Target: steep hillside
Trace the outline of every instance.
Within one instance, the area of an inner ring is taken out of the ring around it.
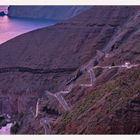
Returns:
[[[90,8],[90,6],[9,6],[8,9],[8,16],[13,17],[23,17],[30,18],[34,18],[38,19],[36,18],[50,19],[61,20],[70,19],[68,18],[73,17]]]
[[[125,71],[111,80],[101,85],[96,85],[96,87],[87,89],[83,89],[83,91],[75,90],[66,98],[72,102],[72,97],[74,100],[74,97],[79,96],[83,95],[80,100],[76,100],[72,105],[71,111],[64,114],[62,116],[55,126],[54,133],[67,134],[140,134],[140,118],[139,120],[140,114],[140,84],[139,86],[140,80],[140,68],[139,68],[131,70]],[[85,93],[82,95],[81,91]]]
[[[140,43],[139,39],[140,35],[140,7],[116,7],[109,7],[102,6],[98,7],[94,7],[73,18],[58,24],[54,26],[33,31],[15,38],[5,43],[0,46],[0,94],[2,107],[0,108],[1,113],[10,113],[19,125],[18,131],[15,133],[42,134],[58,133],[65,134],[88,134],[93,134],[132,133],[140,133],[139,117],[140,113],[139,99],[140,67]],[[10,103],[9,107],[6,102]]]

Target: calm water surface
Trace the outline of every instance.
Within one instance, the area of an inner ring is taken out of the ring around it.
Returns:
[[[34,19],[18,18],[10,18],[7,16],[3,16],[5,17],[0,17],[0,44],[1,44],[17,36],[30,31],[40,28],[50,26],[55,24],[59,22],[59,21],[54,20],[50,20],[44,19],[46,20]]]

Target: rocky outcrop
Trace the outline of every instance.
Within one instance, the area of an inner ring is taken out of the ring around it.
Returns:
[[[13,17],[18,17],[35,18],[51,19],[60,20],[65,20],[75,16],[86,10],[90,8],[90,6],[61,6],[9,6],[8,9],[8,16]]]

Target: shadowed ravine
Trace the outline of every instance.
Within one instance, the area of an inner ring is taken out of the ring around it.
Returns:
[[[0,68],[0,73],[4,73],[15,72],[26,72],[34,74],[40,74],[55,73],[68,73],[66,72],[70,73],[68,72],[73,72],[78,68],[65,68],[51,69],[36,69],[25,67],[8,67],[6,68]]]

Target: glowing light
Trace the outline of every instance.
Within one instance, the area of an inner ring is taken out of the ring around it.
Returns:
[[[125,62],[125,65],[128,66],[130,65],[130,62]]]

